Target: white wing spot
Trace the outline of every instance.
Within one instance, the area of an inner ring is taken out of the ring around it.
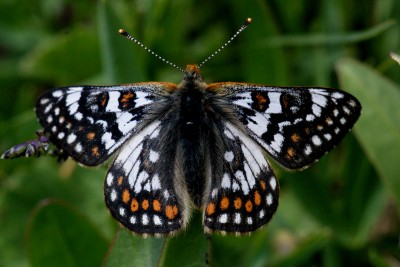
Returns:
[[[124,217],[125,215],[125,209],[121,207],[119,210],[120,215]]]
[[[84,115],[80,112],[77,112],[77,114],[76,112],[74,116],[78,121],[82,120],[83,116]]]
[[[247,224],[251,225],[252,223],[253,225],[253,219],[251,217],[247,217]]]
[[[222,214],[218,219],[220,223],[224,224],[227,223],[228,219],[228,218],[227,214]]]
[[[161,219],[158,215],[154,215],[153,217],[153,221],[155,225],[162,225],[162,223]]]
[[[65,137],[65,133],[64,132],[60,132],[57,136],[58,139],[63,139]]]
[[[157,190],[161,189],[161,185],[160,180],[158,174],[155,174],[152,179],[151,185],[153,190]]]
[[[40,104],[43,105],[48,103],[49,101],[49,99],[47,98],[43,98],[40,100]]]
[[[216,188],[214,188],[211,194],[211,197],[214,198],[215,198],[218,192],[218,189]]]
[[[340,99],[344,97],[344,95],[343,94],[338,92],[334,92],[332,95],[333,98]]]
[[[340,130],[338,127],[334,129],[335,134],[337,134],[341,131]]]
[[[111,186],[114,179],[114,177],[112,173],[109,173],[107,176],[106,181],[108,186]]]
[[[75,150],[76,152],[81,153],[83,149],[82,145],[79,143],[77,145],[76,143]]]
[[[130,223],[132,224],[136,224],[137,221],[136,216],[131,216],[130,219]]]
[[[143,214],[142,217],[142,223],[143,225],[147,225],[149,223],[149,219],[147,214]]]
[[[58,91],[55,91],[52,93],[53,97],[58,98],[62,96],[62,91],[60,90],[56,90]]]
[[[321,112],[322,110],[320,106],[316,104],[313,104],[312,106],[312,110],[315,116],[317,116],[317,117],[321,116]]]
[[[60,112],[60,108],[58,107],[57,106],[54,110],[54,114],[57,116],[58,116]]]
[[[51,109],[53,105],[51,104],[50,104],[45,108],[44,112],[45,114],[49,112]]]
[[[233,158],[234,160],[234,155],[232,151],[227,151],[226,153],[225,151],[224,157],[227,162],[232,162]]]
[[[324,138],[329,141],[330,139],[331,141],[332,135],[328,133],[327,133],[325,135],[324,133]]]
[[[343,106],[343,110],[346,114],[350,114],[350,110],[345,106]]]
[[[271,177],[270,181],[269,182],[272,189],[273,190],[275,191],[277,186],[277,182],[275,178],[276,177]]]
[[[259,213],[259,217],[260,219],[264,218],[265,214],[265,211],[263,210],[262,209]]]
[[[46,121],[48,121],[46,122],[50,124],[53,120],[53,117],[52,116],[48,116]]]
[[[310,145],[306,145],[305,149],[304,150],[304,154],[306,155],[310,155],[312,151],[312,150]]]
[[[308,114],[306,117],[306,121],[313,121],[315,118],[316,117],[312,114]]]
[[[333,115],[336,117],[337,117],[339,113],[338,109],[334,109],[333,111]]]
[[[231,186],[231,181],[229,176],[228,173],[224,173],[221,184],[222,189],[223,188],[230,188]]]
[[[113,189],[110,196],[111,201],[114,202],[117,198],[117,194],[115,190]]]
[[[340,119],[340,123],[343,125],[348,121],[343,117]]]
[[[75,134],[71,133],[67,138],[67,143],[70,144],[71,144],[76,140],[77,136]]]
[[[269,205],[270,206],[273,202],[273,198],[271,193],[269,193],[266,197],[266,201],[267,205]]]
[[[152,162],[157,162],[159,158],[159,153],[155,151],[150,149],[149,156],[149,160]]]
[[[319,94],[312,94],[312,101],[318,105],[322,107],[325,107],[327,103],[327,99],[326,97]]]
[[[57,130],[57,127],[54,125],[51,129],[51,130],[54,134]]]
[[[241,214],[239,213],[235,213],[234,218],[234,223],[236,224],[240,224],[241,222]]]
[[[312,141],[314,145],[319,146],[323,143],[322,142],[320,138],[318,137],[320,136],[315,135],[312,137]]]

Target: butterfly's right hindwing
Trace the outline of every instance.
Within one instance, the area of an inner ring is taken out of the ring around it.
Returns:
[[[139,129],[143,120],[147,115],[154,102],[161,103],[168,87],[175,87],[171,84],[157,83],[140,83],[131,85],[111,86],[82,86],[59,88],[44,93],[38,100],[36,106],[37,117],[51,141],[60,149],[83,165],[94,166],[103,162],[130,137]]]

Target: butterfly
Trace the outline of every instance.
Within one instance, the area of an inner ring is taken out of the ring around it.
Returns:
[[[173,234],[184,228],[188,223],[192,209],[197,208],[202,211],[204,232],[243,234],[252,232],[266,224],[272,217],[277,209],[279,197],[279,183],[267,159],[266,154],[287,169],[303,169],[319,159],[341,141],[357,120],[362,107],[356,98],[342,90],[316,87],[279,87],[248,83],[226,82],[207,84],[202,79],[198,65],[188,65],[179,84],[163,82],[148,82],[109,86],[75,86],[52,89],[40,96],[36,105],[36,114],[45,134],[56,147],[82,165],[89,166],[98,166],[114,156],[104,180],[104,193],[106,205],[115,219],[125,227],[137,234],[145,236],[156,236]],[[122,30],[122,34],[130,36]]]

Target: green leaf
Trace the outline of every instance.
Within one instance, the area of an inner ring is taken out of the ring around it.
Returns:
[[[96,231],[95,227],[76,211],[67,206],[59,201],[53,200],[46,200],[41,202],[33,213],[29,224],[27,233],[28,241],[27,245],[31,266],[99,266],[104,254],[107,249],[107,243],[103,237]]]
[[[355,95],[360,101],[363,107],[361,116],[354,129],[357,136],[364,150],[379,174],[386,188],[400,205],[400,178],[399,180],[400,167],[398,162],[399,158],[400,144],[400,87],[385,78],[369,67],[352,59],[343,59],[337,64],[337,69],[341,84],[341,88]]]
[[[115,241],[112,245],[110,250],[104,262],[103,266],[117,266],[122,267],[127,266],[143,266],[154,267],[158,266],[158,263],[161,252],[165,242],[165,238],[147,238],[147,239],[135,236],[128,230],[124,228],[117,232],[116,236]]]
[[[192,217],[188,229],[175,237],[167,239],[160,262],[160,267],[177,266],[175,267],[183,266],[199,267],[202,266],[210,266],[210,261],[211,253],[210,251],[211,239],[206,236],[203,232],[202,219],[200,212],[196,212],[195,216]]]

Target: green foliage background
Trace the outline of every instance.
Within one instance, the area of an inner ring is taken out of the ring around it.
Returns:
[[[350,92],[360,99],[363,106],[362,116],[352,132],[338,147],[310,168],[302,172],[290,173],[273,165],[281,184],[280,207],[268,226],[248,237],[203,236],[199,212],[195,214],[188,229],[174,238],[140,239],[119,228],[106,209],[103,199],[102,188],[106,167],[83,168],[70,161],[60,165],[52,158],[0,161],[0,266],[206,266],[211,264],[215,266],[399,266],[400,158],[400,66],[389,58],[389,51],[400,53],[400,27],[396,19],[400,19],[400,0],[394,0],[311,0],[228,1],[156,0],[121,1],[9,0],[0,2],[0,150],[4,151],[16,143],[35,138],[34,131],[39,129],[33,110],[37,96],[49,88],[78,84],[107,84],[149,81],[179,82],[182,74],[118,35],[117,30],[122,27],[155,51],[180,66],[200,62],[223,44],[238,28],[247,17],[253,17],[253,23],[241,36],[202,68],[202,74],[207,82],[234,81],[286,86],[292,85],[338,87]]]

